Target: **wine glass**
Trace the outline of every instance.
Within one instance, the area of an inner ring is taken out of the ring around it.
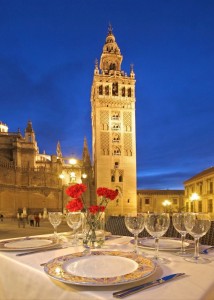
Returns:
[[[62,221],[62,213],[60,212],[49,212],[48,214],[49,220],[52,225],[54,228],[54,241],[55,239],[58,243],[58,238],[59,240],[58,236],[57,231],[58,224],[59,226]]]
[[[69,227],[74,230],[74,243],[72,244],[77,245],[78,241],[77,236],[77,229],[81,226],[82,222],[82,213],[80,212],[69,212],[66,217],[66,220]]]
[[[194,237],[195,245],[195,247],[194,256],[190,258],[185,258],[185,260],[190,262],[197,263],[209,263],[210,261],[211,260],[205,258],[201,258],[199,255],[199,238],[203,236],[207,233],[210,228],[211,224],[211,220],[209,214],[205,213],[185,213],[184,220],[185,227],[187,231],[190,235]]]
[[[184,244],[187,232],[187,231],[184,224],[184,213],[173,213],[172,218],[173,225],[177,232],[179,232],[181,235],[181,250],[177,253],[178,255],[183,257],[188,256],[190,256],[190,253],[187,253],[185,250]]]
[[[145,219],[144,214],[140,213],[136,213],[138,214],[129,214],[126,216],[125,217],[125,224],[127,228],[134,236],[134,253],[137,254],[138,250],[137,252],[138,240],[138,236],[141,231],[143,231],[144,227]]]
[[[145,227],[147,231],[155,240],[155,254],[153,258],[156,262],[168,263],[168,260],[164,258],[160,258],[159,255],[159,238],[164,235],[169,227],[170,221],[169,214],[167,213],[148,213],[146,216],[145,223]]]

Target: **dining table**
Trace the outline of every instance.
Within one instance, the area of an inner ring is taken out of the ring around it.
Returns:
[[[108,281],[107,285],[103,280],[100,284],[87,283],[85,284],[80,281],[74,282],[58,280],[45,271],[46,265],[55,259],[68,257],[77,253],[83,253],[90,258],[90,253],[85,252],[81,239],[73,246],[62,232],[60,238],[61,248],[52,249],[48,248],[41,249],[41,251],[22,256],[16,255],[25,252],[30,252],[14,248],[10,248],[4,247],[5,243],[16,241],[17,243],[17,238],[9,240],[0,240],[0,300],[56,300],[86,300],[90,299],[97,300],[115,299],[112,293],[141,284],[153,281],[168,275],[176,273],[186,273],[179,278],[163,284],[157,285],[130,295],[125,298],[129,300],[140,299],[152,300],[156,299],[161,300],[214,300],[214,251],[211,251],[207,254],[202,255],[210,260],[209,263],[201,264],[188,262],[182,257],[178,255],[176,249],[160,249],[159,256],[167,259],[167,263],[154,263],[152,259],[155,249],[147,247],[138,247],[138,251],[137,256],[144,257],[154,266],[153,270],[147,275],[132,281],[132,280],[113,282]],[[110,253],[133,253],[133,238],[128,236],[109,236],[102,247],[91,251]],[[108,269],[108,256],[107,254],[105,268]],[[48,235],[42,235],[38,237],[45,240]],[[193,256],[194,250],[194,246],[190,251]],[[117,256],[115,262],[120,263]],[[34,235],[33,239],[38,238]],[[204,244],[201,249],[206,247]]]

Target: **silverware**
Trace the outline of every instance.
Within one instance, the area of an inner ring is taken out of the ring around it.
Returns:
[[[214,249],[214,246],[210,246],[206,248],[199,252],[202,254],[208,254],[209,250]]]
[[[130,288],[116,292],[113,293],[113,297],[119,298],[123,298],[130,295],[148,288],[162,284],[177,278],[181,276],[185,275],[185,273],[176,273],[178,274],[173,274],[166,276],[165,276],[154,281],[153,281],[146,283]]]
[[[32,254],[42,252],[50,251],[59,249],[66,248],[62,245],[54,245],[56,246],[41,249],[31,250],[33,251],[24,252],[16,254],[16,256],[23,256]]]

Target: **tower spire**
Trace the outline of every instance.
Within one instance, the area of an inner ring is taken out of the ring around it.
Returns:
[[[82,157],[84,166],[85,165],[89,165],[87,166],[91,165],[91,163],[89,151],[87,143],[87,141],[86,137],[84,137],[84,141],[83,152]]]
[[[58,158],[62,158],[61,146],[59,141],[58,141],[56,150],[57,156]]]
[[[113,28],[110,22],[109,21],[108,32],[109,35],[113,33]]]

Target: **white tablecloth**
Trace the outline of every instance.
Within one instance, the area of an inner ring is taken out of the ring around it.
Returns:
[[[156,272],[150,277],[136,283],[107,287],[88,287],[65,284],[56,280],[52,279],[44,273],[43,268],[40,264],[46,262],[55,257],[77,252],[84,250],[81,246],[57,250],[18,257],[15,252],[0,252],[0,300],[67,300],[98,299],[100,300],[113,299],[112,292],[119,290],[136,285],[136,284],[150,281],[173,273],[183,272],[187,275],[165,284],[148,289],[132,295],[125,299],[144,299],[148,300],[152,299],[165,300],[214,300],[214,255],[210,253],[209,257],[213,260],[208,264],[194,264],[186,261],[182,258],[171,253],[161,251],[160,255],[167,258],[171,261],[167,264],[162,264],[158,266]],[[103,250],[115,250],[130,251],[134,245],[127,243],[130,239],[129,237],[116,239],[107,241]],[[148,251],[145,252],[152,254],[152,250]]]

